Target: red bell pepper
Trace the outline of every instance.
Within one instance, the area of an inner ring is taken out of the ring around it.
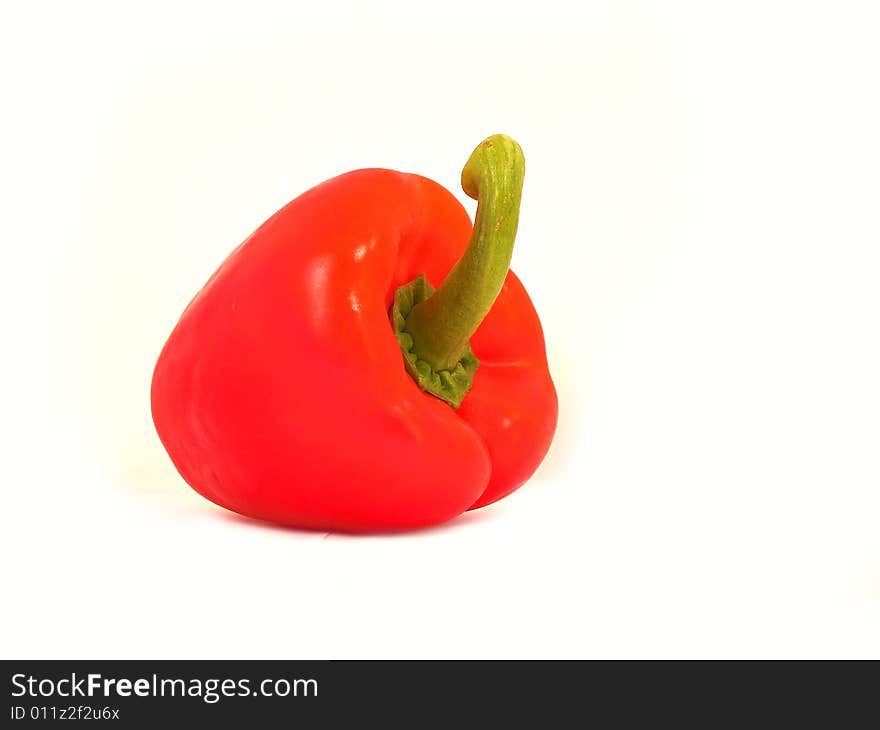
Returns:
[[[185,310],[158,358],[151,389],[152,415],[161,440],[182,477],[205,498],[243,515],[292,526],[355,531],[401,530],[439,523],[506,496],[529,478],[547,453],[557,422],[557,397],[548,371],[541,324],[524,287],[508,268],[517,226],[524,167],[521,149],[511,138],[496,134],[478,145],[461,174],[464,191],[479,202],[474,226],[453,194],[428,178],[384,169],[357,170],[326,181],[287,204],[230,254]]]

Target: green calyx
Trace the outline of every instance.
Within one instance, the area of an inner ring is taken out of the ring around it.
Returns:
[[[392,326],[403,353],[406,370],[422,389],[445,401],[455,408],[459,407],[470,387],[479,363],[468,345],[459,359],[452,368],[436,370],[415,352],[413,338],[406,330],[406,320],[414,307],[427,300],[435,291],[422,274],[413,281],[397,289],[391,311]]]
[[[469,340],[491,308],[503,285],[508,271],[517,229],[524,172],[524,160],[521,148],[514,140],[504,135],[494,135],[484,140],[474,151],[462,171],[462,186],[466,194],[478,201],[473,234],[465,251],[436,292],[422,275],[397,290],[391,314],[392,325],[403,352],[406,369],[423,390],[440,398],[457,408],[470,388],[479,362],[470,349]]]

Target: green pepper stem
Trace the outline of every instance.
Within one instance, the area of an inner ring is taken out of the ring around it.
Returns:
[[[487,314],[501,290],[509,267],[518,224],[520,202],[524,175],[524,158],[520,146],[512,139],[504,135],[494,135],[484,140],[474,151],[462,171],[461,181],[464,192],[478,203],[473,233],[465,252],[433,295],[413,308],[406,320],[406,330],[413,339],[413,352],[437,371],[455,367],[461,357],[471,337]]]

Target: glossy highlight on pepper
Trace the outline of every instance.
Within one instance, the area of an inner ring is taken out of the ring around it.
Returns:
[[[383,169],[356,170],[326,181],[284,206],[229,255],[185,310],[161,352],[153,374],[150,404],[158,435],[180,474],[192,488],[216,504],[250,517],[291,526],[342,531],[388,531],[430,526],[501,499],[526,482],[545,456],[557,425],[557,396],[548,370],[541,323],[521,282],[508,268],[517,226],[524,169],[522,150],[509,136],[493,135],[476,147],[461,175],[464,191],[479,202],[474,225],[452,193],[426,177]]]

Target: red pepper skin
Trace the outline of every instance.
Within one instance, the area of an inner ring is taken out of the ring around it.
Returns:
[[[155,427],[176,468],[191,487],[211,501],[243,515],[292,526],[343,531],[387,531],[428,526],[504,497],[524,482],[543,459],[555,430],[558,400],[547,368],[541,324],[523,287],[511,271],[490,312],[470,341],[481,365],[459,410],[422,391],[408,374],[387,315],[396,289],[423,273],[432,284],[439,285],[467,246],[473,228],[468,214],[452,194],[426,177],[372,168],[344,174],[311,189],[281,209],[232,252],[188,306],[159,356],[152,380],[151,403]]]

